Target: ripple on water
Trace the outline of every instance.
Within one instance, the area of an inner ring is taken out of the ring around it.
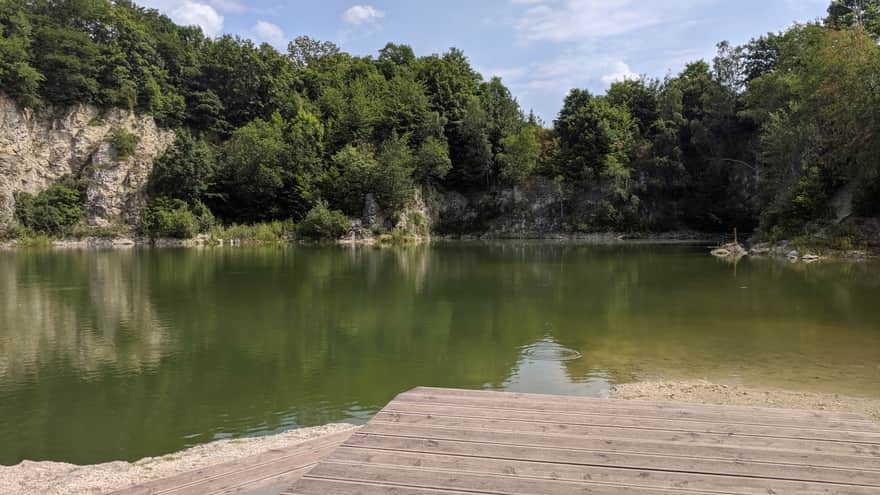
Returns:
[[[522,358],[539,361],[569,361],[578,359],[582,357],[581,353],[575,350],[565,347],[550,339],[546,338],[533,344],[523,347]]]

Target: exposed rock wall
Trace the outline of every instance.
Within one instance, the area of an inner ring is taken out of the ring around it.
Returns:
[[[491,238],[544,238],[570,232],[571,228],[566,222],[565,199],[561,190],[553,181],[537,177],[523,186],[502,188],[465,194],[454,191],[447,191],[431,186],[418,187],[409,205],[395,216],[384,211],[372,194],[367,194],[362,217],[354,220],[351,231],[345,236],[345,240],[351,242],[371,241],[375,232],[399,231],[409,236],[426,239],[433,233],[444,235],[461,235]]]
[[[20,107],[14,100],[0,94],[0,228],[12,222],[15,209],[14,193],[19,192],[38,193],[65,176],[84,179],[87,185],[85,211],[89,225],[104,226],[120,221],[132,226],[139,223],[145,198],[144,190],[155,159],[173,143],[175,137],[173,132],[159,128],[151,117],[135,115],[122,109],[103,110],[90,105],[78,105],[63,109],[48,108],[37,111]],[[137,136],[139,141],[133,154],[121,161],[109,138],[115,129],[123,129]]]
[[[566,222],[566,208],[563,193],[551,179],[535,178],[522,186],[503,188],[467,195],[456,192],[444,192],[432,189],[424,191],[420,201],[433,230],[446,234],[477,234],[485,237],[504,238],[539,238],[570,231],[571,227]]]

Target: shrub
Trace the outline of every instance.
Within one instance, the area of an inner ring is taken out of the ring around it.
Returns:
[[[319,202],[308,212],[300,224],[299,229],[299,234],[306,238],[316,240],[334,240],[339,238],[347,232],[351,225],[351,221],[343,212],[336,210],[329,210],[325,202]]]
[[[199,232],[208,232],[215,225],[216,221],[214,216],[210,209],[205,204],[197,200],[191,210],[197,219],[198,229]]]
[[[110,143],[117,152],[117,160],[125,160],[133,154],[139,142],[139,137],[123,128],[116,128],[111,134]]]
[[[185,239],[194,237],[199,231],[199,220],[186,203],[180,200],[159,197],[152,200],[145,210],[143,224],[143,232],[152,238],[167,237]]]
[[[19,193],[15,195],[16,206],[15,215],[18,222],[24,227],[39,233],[58,236],[62,235],[82,218],[83,212],[81,205],[82,196],[71,181],[66,181],[53,185],[35,196],[28,193]]]

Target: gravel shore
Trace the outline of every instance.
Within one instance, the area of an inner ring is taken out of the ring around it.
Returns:
[[[726,405],[739,405],[777,408],[851,412],[861,414],[880,424],[880,400],[835,394],[793,391],[765,388],[752,388],[739,385],[727,385],[701,381],[647,381],[616,385],[611,392],[612,399],[671,401],[703,404]]]
[[[87,466],[79,466],[65,463],[24,461],[16,466],[0,466],[0,495],[95,495],[109,493],[126,487],[151,481],[261,453],[271,449],[288,447],[308,440],[357,427],[349,424],[329,424],[319,427],[298,429],[274,435],[217,441],[160,457],[146,458],[132,463],[119,461]]]

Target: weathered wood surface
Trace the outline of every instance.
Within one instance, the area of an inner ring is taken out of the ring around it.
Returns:
[[[354,429],[341,432],[307,441],[287,448],[271,450],[261,454],[185,473],[175,476],[124,489],[112,495],[193,495],[246,494],[250,495],[279,493],[291,485],[316,465],[319,460],[329,455],[346,440],[351,436]]]
[[[610,494],[629,493],[646,495],[682,493],[697,494],[880,494],[880,432],[871,421],[857,414],[598,399],[419,387],[398,396],[362,428],[285,492],[289,495],[439,495],[480,494],[511,495]]]

